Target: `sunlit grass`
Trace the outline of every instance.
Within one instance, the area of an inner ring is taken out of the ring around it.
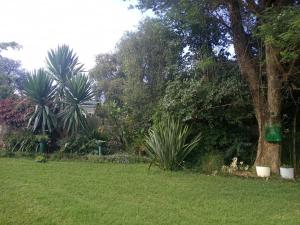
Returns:
[[[43,164],[21,159],[0,159],[0,225],[21,225],[34,224],[38,225],[51,224],[67,225],[98,224],[130,225],[153,224],[171,225],[178,224],[201,224],[205,225],[214,224],[239,224],[246,225],[251,224],[256,225],[265,224],[300,224],[300,184],[293,182],[246,179],[231,177],[216,177],[184,172],[165,172],[154,168],[148,171],[145,164],[122,165],[118,164],[101,164],[82,162],[50,162]]]

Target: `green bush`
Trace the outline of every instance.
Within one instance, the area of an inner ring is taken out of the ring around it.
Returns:
[[[146,150],[152,161],[150,165],[154,163],[164,170],[174,170],[178,169],[183,166],[184,160],[189,153],[196,147],[200,139],[200,135],[196,136],[192,141],[188,141],[190,134],[190,130],[188,126],[182,126],[179,122],[168,116],[167,118],[163,118],[159,121],[149,130],[149,134],[146,138]]]
[[[245,83],[241,79],[235,67],[228,65],[228,69],[223,68],[226,65],[222,64],[220,69],[219,65],[215,65],[221,70],[220,73],[211,74],[211,79],[200,79],[192,78],[182,79],[180,78],[168,83],[165,94],[161,102],[159,113],[168,113],[179,119],[183,123],[189,125],[193,132],[197,133],[201,132],[202,136],[201,144],[189,156],[185,161],[191,164],[196,163],[197,159],[207,152],[217,151],[224,154],[224,158],[227,165],[235,155],[247,163],[251,163],[255,154],[256,149],[253,143],[257,143],[257,125],[250,99],[250,95]],[[229,74],[224,76],[227,72]]]
[[[91,153],[96,153],[98,150],[98,146],[96,142],[96,139],[92,139],[85,135],[77,135],[79,136],[75,136],[61,140],[59,142],[60,147],[60,151],[65,152],[63,153],[68,153],[81,155],[85,155]]]
[[[4,142],[6,150],[12,152],[36,152],[38,147],[35,136],[31,133],[26,131],[24,132],[10,133],[5,136],[4,138]]]
[[[204,154],[199,161],[198,168],[199,168],[201,172],[208,174],[214,174],[220,171],[222,167],[224,164],[224,157],[222,154],[215,152],[211,152]]]

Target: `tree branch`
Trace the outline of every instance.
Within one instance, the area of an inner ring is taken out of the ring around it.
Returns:
[[[255,14],[260,14],[261,10],[261,7],[260,9],[259,5],[256,4],[254,0],[246,0],[246,2],[250,11],[251,11]]]

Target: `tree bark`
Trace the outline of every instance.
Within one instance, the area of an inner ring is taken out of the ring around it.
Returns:
[[[265,46],[266,62],[267,82],[268,94],[267,92],[268,108],[268,125],[277,125],[281,126],[282,97],[282,83],[281,74],[278,63],[278,59],[279,51],[277,51],[275,47],[270,44],[266,43]],[[275,173],[279,173],[279,169],[281,161],[281,142],[277,143],[266,143],[265,152],[264,156],[260,159],[264,163],[268,163],[271,168],[271,171]]]
[[[266,66],[268,90],[267,93],[267,100],[260,84],[261,79],[258,66],[260,62],[257,62],[256,58],[251,54],[248,37],[244,29],[241,15],[240,0],[227,0],[233,38],[233,43],[241,73],[243,75],[249,86],[253,105],[258,125],[258,129],[259,137],[255,165],[263,165],[270,166],[273,173],[279,173],[281,144],[269,143],[265,141],[264,134],[264,128],[267,123],[276,124],[274,123],[281,124],[281,83],[277,64],[276,63],[276,51],[271,47],[273,46],[266,45]]]
[[[298,106],[299,105],[296,105],[296,109],[294,114],[293,123],[293,131],[292,135],[293,143],[292,154],[293,166],[295,169],[296,171],[297,167],[297,160],[296,143],[296,134],[297,122]]]

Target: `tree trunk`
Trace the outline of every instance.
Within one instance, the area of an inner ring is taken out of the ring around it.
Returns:
[[[267,84],[267,116],[264,126],[267,124],[272,126],[273,125],[277,125],[281,126],[281,121],[282,99],[282,94],[281,90],[282,88],[282,84],[279,67],[277,59],[278,59],[278,51],[270,44],[266,43],[265,46],[266,62]],[[264,151],[260,152],[257,156],[255,164],[260,164],[270,166],[273,173],[279,173],[279,169],[281,161],[281,142],[277,143],[271,143],[264,141],[262,143]],[[264,139],[264,135],[262,131],[259,138]]]
[[[296,105],[296,109],[294,114],[293,123],[293,134],[292,132],[293,146],[292,151],[293,166],[295,169],[296,171],[297,167],[297,160],[296,143],[296,134],[297,122],[298,106],[299,105]]]
[[[257,62],[254,56],[251,54],[248,36],[245,32],[242,21],[240,4],[238,0],[228,0],[228,6],[233,38],[233,42],[238,62],[241,72],[249,86],[253,105],[258,124],[259,131],[258,129],[259,136],[256,160],[255,161],[255,165],[260,164],[270,166],[273,173],[279,173],[281,144],[275,143],[269,143],[265,141],[264,134],[264,129],[266,124],[281,124],[281,83],[279,75],[280,75],[276,61],[276,53],[272,46],[266,45],[266,66],[268,90],[267,93],[267,99],[265,98],[265,94],[260,84],[261,79],[258,65],[262,62]]]

